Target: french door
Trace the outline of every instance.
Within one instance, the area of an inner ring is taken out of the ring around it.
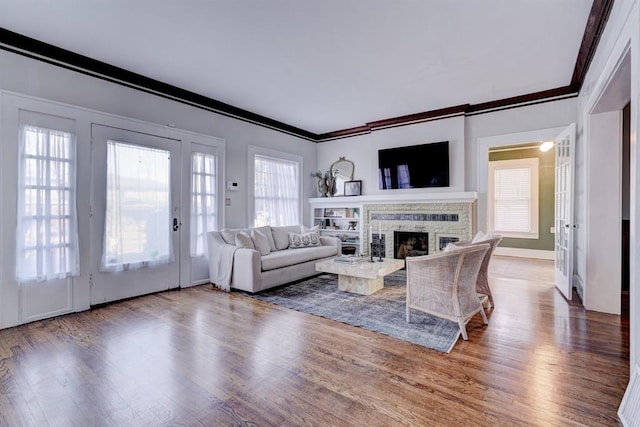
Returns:
[[[574,160],[575,136],[575,124],[570,124],[555,140],[555,263],[555,284],[568,301],[572,299],[573,253],[573,188],[575,164]]]
[[[180,199],[180,141],[172,139],[92,123],[91,131],[92,143],[91,159],[92,167],[91,200],[91,251],[90,302],[93,305],[178,287],[180,272],[180,232],[181,222]]]

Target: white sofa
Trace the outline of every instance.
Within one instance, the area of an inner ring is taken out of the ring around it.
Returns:
[[[317,235],[320,245],[315,247],[289,248],[291,234],[293,235],[312,231],[303,226],[292,226],[274,227],[268,226],[251,229],[227,229],[207,233],[210,279],[213,284],[217,286],[217,278],[225,277],[229,280],[228,273],[230,273],[230,287],[236,289],[253,293],[318,274],[315,269],[315,264],[320,261],[333,258],[341,254],[341,241],[337,238]],[[251,235],[252,230],[258,231],[267,238],[269,250],[242,247],[241,242],[236,241],[236,235],[241,232]],[[230,272],[220,271],[232,267]],[[227,258],[221,263],[221,257]],[[232,261],[232,266],[228,265]]]

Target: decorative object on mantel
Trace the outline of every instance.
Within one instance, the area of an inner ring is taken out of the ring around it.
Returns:
[[[336,192],[335,187],[335,179],[333,173],[333,169],[330,169],[323,174],[320,170],[319,170],[311,174],[312,177],[318,178],[318,190],[323,198],[329,195],[333,196]]]
[[[360,180],[356,180],[352,181],[346,181],[344,184],[344,195],[347,196],[360,196],[361,194],[361,185],[362,181]]]
[[[335,179],[335,183],[333,195],[339,196],[346,195],[345,183],[353,180],[354,168],[354,164],[351,160],[346,160],[345,157],[339,157],[338,161],[333,162],[330,168],[331,171],[333,171],[333,176]]]

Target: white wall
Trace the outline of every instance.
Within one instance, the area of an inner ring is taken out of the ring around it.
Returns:
[[[172,124],[177,128],[226,139],[226,180],[238,181],[240,190],[235,192],[228,192],[226,196],[231,199],[231,206],[225,209],[225,222],[227,227],[245,227],[249,221],[247,190],[248,185],[247,150],[248,145],[261,146],[303,156],[303,193],[305,197],[316,196],[316,181],[309,176],[316,166],[316,143],[259,126],[213,113],[123,86],[112,83],[4,51],[0,51],[0,89],[6,90],[92,109],[161,125]],[[304,203],[303,219],[309,218],[309,205]],[[12,141],[1,141],[2,145]]]
[[[354,180],[362,180],[362,194],[370,195],[381,194],[395,194],[423,192],[436,193],[440,192],[465,191],[465,166],[464,117],[453,118],[382,130],[361,136],[327,142],[318,144],[318,170],[327,170],[332,162],[343,156],[347,159],[353,161],[355,166],[354,175]],[[442,188],[382,190],[378,189],[378,149],[438,142],[449,141],[450,153],[450,187]]]

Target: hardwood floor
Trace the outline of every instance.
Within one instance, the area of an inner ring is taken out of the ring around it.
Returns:
[[[553,285],[552,262],[494,257],[490,276],[496,307],[489,315],[489,325],[484,326],[478,314],[468,325],[469,342],[459,341],[449,355],[376,333],[203,286],[142,297],[83,312],[0,331],[0,426],[136,425],[237,425],[252,426],[319,425],[566,426],[574,425],[603,426],[617,425],[616,412],[629,376],[629,328],[627,318],[584,311],[578,303],[567,303]]]

